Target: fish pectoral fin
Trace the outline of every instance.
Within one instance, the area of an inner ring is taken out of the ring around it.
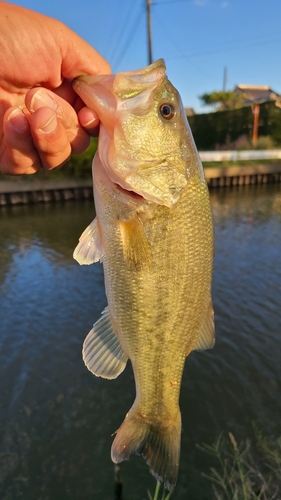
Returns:
[[[103,253],[102,249],[100,229],[97,216],[91,223],[84,231],[80,237],[79,242],[74,251],[73,256],[76,261],[81,265],[88,265],[102,260]]]
[[[102,313],[101,318],[96,322],[84,341],[83,348],[83,359],[86,366],[94,375],[108,379],[112,379],[117,378],[120,373],[124,370],[128,358],[125,354],[114,331],[110,317],[108,307],[106,307]]]
[[[126,264],[129,269],[138,271],[142,270],[149,269],[151,260],[151,253],[149,244],[141,221],[138,216],[135,214],[128,219],[118,219],[121,234],[123,249],[123,254]]]
[[[203,323],[199,332],[195,343],[192,350],[201,350],[210,349],[214,347],[215,341],[214,314],[214,310],[213,309],[212,302],[210,299],[210,304],[206,315]]]

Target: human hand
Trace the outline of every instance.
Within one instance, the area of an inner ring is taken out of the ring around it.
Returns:
[[[0,73],[0,173],[13,175],[30,174],[42,168],[51,169],[61,165],[68,159],[71,153],[79,153],[85,150],[89,143],[90,135],[96,135],[99,122],[97,115],[86,107],[74,91],[71,84],[72,79],[82,74],[110,73],[110,66],[91,46],[63,24],[56,20],[23,8],[0,1],[0,52],[1,56]]]

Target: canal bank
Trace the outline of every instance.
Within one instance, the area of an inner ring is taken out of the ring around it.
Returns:
[[[254,184],[277,183],[281,183],[281,162],[277,163],[252,165],[235,165],[227,167],[204,167],[205,176],[209,187],[219,187],[243,185]]]
[[[0,206],[9,205],[26,204],[43,203],[55,201],[65,201],[73,199],[87,199],[92,197],[92,179],[71,179],[49,180],[32,178],[31,180],[27,179],[16,178],[12,180],[7,180],[2,176],[0,184]],[[210,167],[204,166],[205,177],[210,188],[232,186],[255,184],[276,183],[281,183],[281,162],[277,163],[254,165],[235,165],[227,167]]]
[[[43,203],[57,201],[65,201],[73,199],[87,199],[92,197],[93,190],[92,179],[62,179],[56,180],[36,179],[32,178],[31,180],[17,178],[7,181],[2,178],[0,184],[0,206],[9,205],[26,204]]]

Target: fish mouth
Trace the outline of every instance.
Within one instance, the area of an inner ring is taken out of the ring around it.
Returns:
[[[114,184],[118,191],[127,196],[128,196],[136,201],[143,201],[146,199],[141,195],[140,195],[134,191],[133,190],[129,190],[125,189],[117,183],[115,182]]]

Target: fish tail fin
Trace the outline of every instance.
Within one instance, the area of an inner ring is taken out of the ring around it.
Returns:
[[[180,449],[181,417],[179,408],[172,424],[165,427],[162,425],[156,426],[148,422],[144,417],[137,413],[135,409],[129,412],[121,426],[118,430],[111,449],[111,456],[114,463],[118,463],[123,461],[129,459],[132,454],[142,455],[150,468],[151,473],[159,483],[163,483],[168,490],[172,492],[177,480],[179,463]]]

